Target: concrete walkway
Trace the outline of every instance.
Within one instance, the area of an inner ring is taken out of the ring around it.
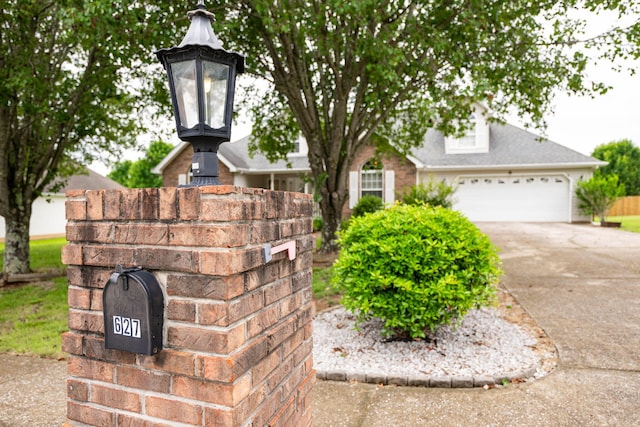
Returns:
[[[554,340],[559,350],[560,364],[549,376],[534,382],[493,389],[443,389],[400,387],[318,381],[314,389],[314,427],[334,426],[465,426],[472,425],[495,426],[640,426],[640,234],[583,225],[557,224],[486,224],[479,226],[502,251],[505,274],[502,283]],[[65,420],[65,395],[66,363],[5,355],[0,356],[0,426],[60,426]]]
[[[479,389],[438,389],[394,387],[328,382],[318,382],[315,389],[314,414],[315,427],[337,426],[472,426],[640,426],[640,234],[583,225],[557,224],[506,224],[486,223],[479,226],[501,250],[505,274],[502,283],[552,338],[559,349],[560,365],[548,376],[538,381],[489,390]]]

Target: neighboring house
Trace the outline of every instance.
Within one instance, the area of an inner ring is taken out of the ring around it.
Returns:
[[[428,131],[423,145],[406,157],[390,155],[376,157],[374,147],[368,147],[357,153],[348,177],[349,201],[344,213],[348,215],[351,209],[363,195],[371,194],[380,196],[387,203],[392,203],[403,189],[430,179],[444,180],[456,186],[454,208],[461,211],[474,221],[578,222],[590,220],[578,212],[574,186],[580,179],[589,179],[596,168],[606,163],[547,140],[542,140],[535,134],[511,125],[490,123],[485,118],[479,106],[473,117],[476,126],[462,138],[450,138],[435,130]],[[310,192],[312,187],[301,178],[310,174],[307,158],[307,148],[303,140],[299,145],[299,150],[289,156],[291,169],[282,161],[273,164],[258,153],[251,159],[248,154],[249,137],[245,137],[233,143],[221,144],[219,151],[221,183],[249,187],[269,188],[275,190]],[[162,175],[165,187],[188,183],[192,152],[189,143],[181,143],[153,170]]]
[[[124,187],[112,180],[99,174],[92,170],[87,168],[88,175],[81,174],[70,177],[65,187],[56,193],[46,192],[42,196],[35,200],[32,206],[32,214],[30,224],[30,238],[64,237],[66,233],[66,220],[65,203],[66,199],[65,192],[71,190],[89,190],[112,189],[119,189]],[[4,239],[5,233],[5,225],[4,218],[0,217],[0,239]]]

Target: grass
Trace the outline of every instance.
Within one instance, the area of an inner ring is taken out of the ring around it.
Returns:
[[[7,352],[51,358],[63,358],[64,354],[61,349],[61,333],[67,331],[67,277],[60,277],[49,281],[45,281],[24,285],[0,288],[0,352]],[[64,268],[61,259],[61,248],[67,241],[63,238],[36,240],[30,242],[31,262],[32,269],[38,271],[47,271]],[[0,263],[4,260],[4,244],[0,244]]]
[[[64,354],[61,349],[61,334],[67,330],[67,277],[61,277],[50,281],[16,287],[14,286],[0,289],[0,352],[7,352],[51,358],[63,358]]]
[[[621,222],[621,229],[634,232],[640,232],[640,214],[635,216],[608,216],[606,221],[615,222]]]

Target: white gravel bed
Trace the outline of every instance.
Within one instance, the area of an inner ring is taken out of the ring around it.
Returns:
[[[540,365],[542,356],[534,351],[537,341],[518,326],[502,319],[498,310],[490,308],[471,310],[457,327],[445,326],[440,328],[427,340],[407,342],[397,341],[385,342],[380,333],[382,322],[374,319],[360,325],[360,330],[355,330],[355,316],[341,307],[321,312],[316,315],[313,322],[313,335],[314,339],[313,354],[315,368],[321,377],[327,377],[327,373],[342,373],[346,375],[345,379],[380,376],[384,377],[433,378],[459,377],[470,378],[495,378],[497,383],[503,378],[513,378],[524,375],[532,376]]]

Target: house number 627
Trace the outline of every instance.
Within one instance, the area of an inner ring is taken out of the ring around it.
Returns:
[[[140,320],[126,317],[118,316],[113,316],[113,333],[117,335],[121,335],[126,336],[137,338],[141,338],[140,331]]]

